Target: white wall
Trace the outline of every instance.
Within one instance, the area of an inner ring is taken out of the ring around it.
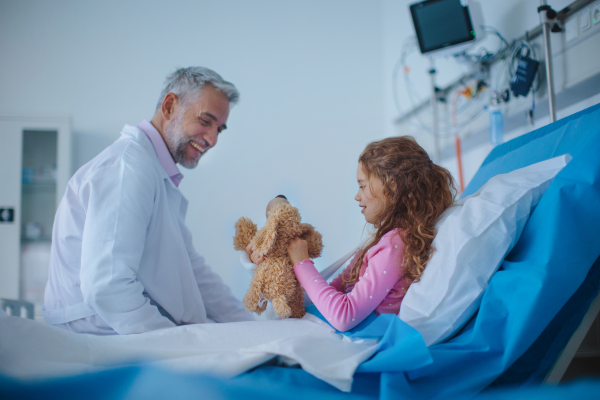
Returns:
[[[276,194],[286,194],[300,209],[305,219],[323,233],[326,248],[318,266],[324,267],[358,244],[365,226],[354,200],[356,158],[368,141],[397,134],[418,134],[423,145],[428,146],[427,136],[414,121],[398,127],[393,120],[411,108],[403,82],[399,80],[400,112],[395,108],[392,95],[391,76],[405,38],[414,34],[406,0],[274,0],[116,1],[86,2],[75,0],[0,0],[0,115],[69,116],[72,122],[74,168],[83,165],[116,139],[123,125],[151,118],[164,77],[179,66],[200,65],[212,68],[237,85],[241,92],[241,104],[233,109],[218,146],[205,156],[196,170],[187,171],[180,187],[190,202],[187,220],[200,251],[241,298],[250,278],[240,267],[232,247],[233,226],[238,217],[246,215],[262,226],[266,202]],[[486,24],[498,28],[509,41],[538,25],[537,0],[506,0],[499,2],[480,0]],[[423,100],[429,96],[428,61],[416,52],[408,58],[416,90]],[[443,87],[465,72],[453,59],[436,60],[438,86]],[[472,175],[489,150],[486,146],[465,156],[467,179]],[[495,48],[498,40],[492,34],[479,47]],[[549,0],[555,10],[563,9],[571,0]],[[452,170],[453,160],[444,163]]]
[[[73,136],[73,165],[78,168],[115,140],[124,124],[151,118],[164,77],[178,66],[200,65],[212,68],[239,87],[242,102],[231,113],[227,131],[221,136],[219,145],[204,157],[195,171],[185,170],[181,189],[190,202],[187,221],[199,250],[241,298],[249,280],[232,248],[233,225],[239,216],[246,216],[263,225],[265,204],[276,194],[284,194],[300,209],[305,221],[313,224],[324,235],[325,250],[319,266],[324,267],[358,244],[364,224],[354,200],[356,159],[366,143],[383,135],[383,106],[381,82],[383,52],[380,1],[316,0],[288,1],[270,0],[182,1],[118,1],[84,2],[77,0],[35,1],[1,0],[0,5],[0,107],[1,115],[71,116]]]

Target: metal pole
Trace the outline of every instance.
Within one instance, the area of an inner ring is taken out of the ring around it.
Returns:
[[[546,0],[540,0],[541,7],[538,10],[543,31],[545,54],[545,61],[547,82],[550,120],[551,123],[556,120],[555,101],[554,87],[553,82],[553,74],[552,59],[550,37],[550,25],[551,19],[548,18],[548,10],[542,7],[547,7]]]
[[[431,84],[431,96],[430,103],[432,114],[432,132],[434,143],[434,153],[433,162],[437,164],[440,159],[438,127],[438,118],[437,95],[435,83],[435,76],[436,70],[435,70],[433,58],[430,59],[431,66],[429,71]]]

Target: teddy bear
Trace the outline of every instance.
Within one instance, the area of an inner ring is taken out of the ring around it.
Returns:
[[[243,300],[243,304],[248,311],[255,312],[259,315],[267,308],[266,300],[271,301],[274,312],[281,318],[301,318],[305,315],[304,298],[303,290],[295,276],[292,263],[287,252],[288,245],[292,239],[299,237],[307,241],[310,259],[320,257],[323,247],[321,234],[315,230],[313,226],[302,222],[298,209],[292,206],[283,195],[279,195],[268,203],[266,212],[267,222],[259,231],[255,223],[243,216],[235,223],[234,249],[243,251],[252,242],[254,252],[265,257],[263,262],[255,269],[249,288]]]

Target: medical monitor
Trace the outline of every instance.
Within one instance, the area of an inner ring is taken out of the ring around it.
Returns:
[[[476,2],[464,0],[425,0],[409,6],[421,53],[433,56],[453,54],[459,54],[481,39],[482,33],[481,27],[482,23],[480,10]]]

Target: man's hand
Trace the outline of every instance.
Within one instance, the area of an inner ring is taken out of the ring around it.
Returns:
[[[291,260],[293,265],[297,264],[299,262],[304,260],[309,259],[308,249],[308,245],[306,241],[297,237],[291,241],[288,247],[288,254]]]
[[[256,253],[253,251],[254,243],[251,241],[246,248],[246,252],[247,252],[249,256],[251,261],[255,264],[258,265],[264,261],[264,256]]]

